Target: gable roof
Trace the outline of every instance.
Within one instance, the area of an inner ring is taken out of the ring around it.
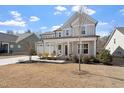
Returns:
[[[0,33],[0,41],[5,42],[15,42],[17,40],[18,36],[5,33]]]
[[[19,42],[32,35],[34,33],[27,33],[29,32],[22,34],[19,35],[16,41],[17,44]]]
[[[123,34],[124,36],[124,27],[116,27],[110,35],[104,47],[106,47],[109,42],[114,34],[116,30],[117,30]]]
[[[13,42],[17,43],[32,35],[35,33],[30,33],[26,32],[28,33],[21,34],[17,36],[18,35],[13,35],[5,33],[0,33],[0,41],[3,42]]]
[[[75,20],[77,20],[75,19],[79,17],[79,13],[77,12],[75,12],[64,24],[62,27],[63,27],[68,24],[70,24]],[[84,16],[88,18],[87,19],[91,20],[94,24],[95,23],[96,26],[97,22],[97,21],[87,14],[86,13],[82,13],[83,18]]]
[[[124,33],[124,27],[117,27],[116,29],[122,33],[123,35]]]

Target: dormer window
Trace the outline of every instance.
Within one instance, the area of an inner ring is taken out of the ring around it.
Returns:
[[[86,31],[85,32],[85,27],[83,26],[81,31],[81,35],[82,33],[84,35]]]
[[[70,35],[69,34],[69,30],[66,30],[66,36]]]

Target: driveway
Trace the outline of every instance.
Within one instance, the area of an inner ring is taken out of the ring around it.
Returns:
[[[18,62],[23,61],[29,60],[29,56],[23,55],[25,56],[20,55],[22,56],[15,56],[5,57],[1,57],[0,60],[0,66],[3,65],[13,64]],[[67,62],[64,60],[51,60],[43,59],[39,59],[39,57],[37,56],[32,56],[32,60],[39,61],[46,63],[59,63],[59,64]]]
[[[12,64],[16,63],[20,61],[25,61],[29,59],[29,57],[27,56],[17,56],[13,57],[9,57],[5,58],[5,57],[0,59],[0,65],[5,65]],[[36,56],[32,56],[32,60],[37,60],[38,57]]]

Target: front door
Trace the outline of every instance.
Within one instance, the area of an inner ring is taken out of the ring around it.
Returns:
[[[65,45],[65,54],[67,57],[68,53],[68,47],[69,46]]]

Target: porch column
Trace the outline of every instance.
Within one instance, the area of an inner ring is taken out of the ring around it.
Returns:
[[[62,55],[64,55],[64,43],[62,41],[62,50],[61,48],[62,52]]]
[[[94,55],[96,58],[96,40],[94,40]]]
[[[45,52],[45,42],[43,42],[43,55]]]
[[[74,55],[74,41],[72,41],[72,55]]]
[[[69,58],[70,50],[70,45],[68,40],[67,44],[68,48],[68,56]]]

